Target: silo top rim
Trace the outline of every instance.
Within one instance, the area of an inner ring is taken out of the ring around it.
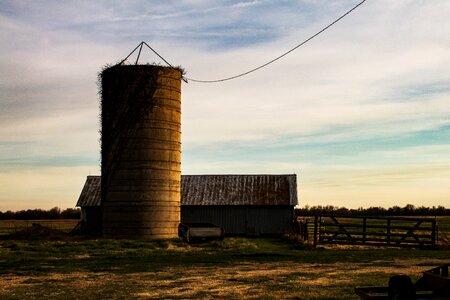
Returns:
[[[176,67],[164,66],[153,64],[139,64],[135,65],[115,64],[117,65],[110,66],[106,66],[102,71],[102,73],[112,70],[149,70],[149,71],[153,69],[160,70],[169,71],[167,70],[172,70],[180,72],[180,76],[184,75],[184,70],[180,67]]]

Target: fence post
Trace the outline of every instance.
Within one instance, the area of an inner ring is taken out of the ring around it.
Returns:
[[[313,244],[314,248],[316,248],[317,242],[318,227],[319,219],[318,215],[315,216],[314,225],[314,237]]]
[[[308,236],[308,219],[305,219],[303,225],[303,232],[304,240],[308,241],[309,237]]]
[[[433,220],[432,221],[432,245],[435,246],[437,241],[436,226],[436,219],[435,219]]]
[[[366,241],[366,233],[367,219],[365,216],[363,219],[363,243],[367,242]]]
[[[387,244],[390,245],[391,233],[391,219],[389,218],[387,218]]]

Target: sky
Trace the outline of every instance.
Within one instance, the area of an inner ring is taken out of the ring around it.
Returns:
[[[216,84],[182,83],[182,174],[297,174],[300,206],[329,205],[352,208],[378,206],[450,206],[450,0],[367,0],[363,5],[325,32],[279,61],[245,77]],[[173,65],[182,66],[190,78],[210,80],[236,75],[271,60],[317,32],[357,4],[360,0],[255,0],[99,1],[1,0],[0,5],[0,164],[0,211],[40,208],[74,207],[87,175],[100,175],[98,72],[106,65],[121,62],[141,41],[145,41]],[[140,62],[163,64],[161,60],[149,51],[143,51]]]

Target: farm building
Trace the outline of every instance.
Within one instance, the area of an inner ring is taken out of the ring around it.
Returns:
[[[186,175],[182,177],[181,200],[181,222],[200,222],[217,224],[224,228],[226,234],[241,235],[252,235],[279,234],[289,230],[294,216],[294,207],[297,203],[296,175]]]
[[[101,232],[102,219],[101,204],[101,176],[88,176],[79,198],[77,202],[76,206],[81,208],[80,224],[80,228],[82,232],[92,232],[96,233]]]
[[[297,189],[296,175],[181,175],[181,222],[192,223],[214,223],[224,228],[227,235],[255,235],[280,234],[290,229],[294,214],[294,208],[297,203]],[[101,204],[100,195],[100,176],[88,176],[77,204],[81,208],[83,221],[86,225],[98,226],[99,214]],[[95,220],[90,220],[91,216]]]

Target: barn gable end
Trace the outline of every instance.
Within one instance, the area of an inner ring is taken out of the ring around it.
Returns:
[[[88,233],[100,233],[102,226],[101,196],[101,176],[87,176],[87,178],[84,186],[77,202],[76,206],[81,208],[80,224],[80,228],[81,232]]]

